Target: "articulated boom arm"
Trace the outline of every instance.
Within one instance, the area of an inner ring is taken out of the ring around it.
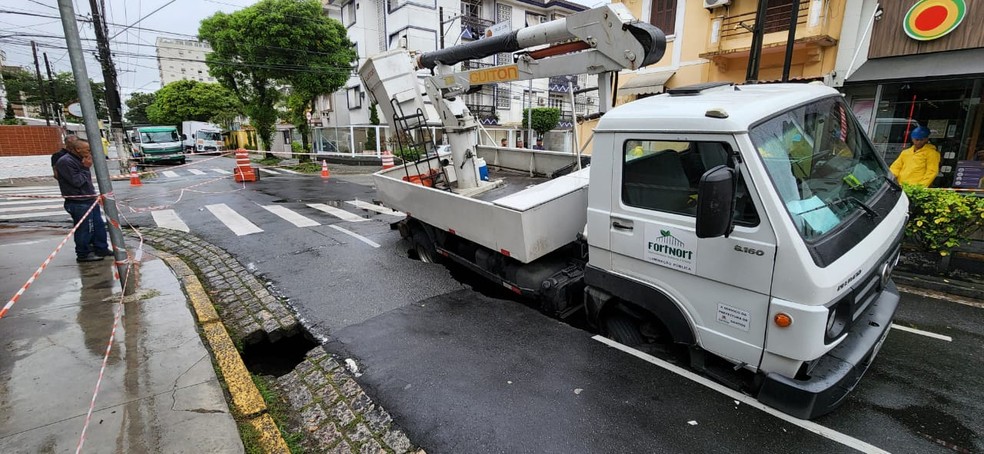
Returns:
[[[440,119],[451,145],[452,159],[456,164],[459,189],[479,187],[473,149],[476,143],[478,123],[460,96],[477,86],[581,73],[596,74],[638,68],[657,62],[664,54],[666,41],[663,32],[651,25],[637,21],[622,4],[609,4],[560,19],[509,33],[422,54],[412,60],[407,50],[398,49],[370,57],[359,73],[367,89],[395,131],[400,129],[395,118],[411,116],[420,112],[415,121],[424,116],[428,120]],[[455,73],[452,66],[462,61],[484,58],[498,53],[523,51],[515,63]],[[424,79],[424,88],[437,114],[423,102],[417,77],[418,69],[430,69],[436,73]],[[608,100],[606,78],[599,85],[599,99]]]

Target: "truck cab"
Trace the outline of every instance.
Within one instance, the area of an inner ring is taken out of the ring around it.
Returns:
[[[133,129],[130,136],[133,158],[142,163],[171,162],[184,164],[186,160],[182,146],[181,138],[176,128],[172,126],[141,126]]]
[[[883,341],[898,303],[898,294],[889,277],[897,259],[909,203],[836,90],[824,86],[796,84],[734,86],[728,85],[678,89],[616,108],[601,118],[595,133],[586,230],[590,257],[585,273],[587,311],[597,320],[606,320],[605,311],[628,314],[639,337],[652,332],[725,359],[732,366],[758,374],[759,400],[794,415],[807,419],[830,411],[853,389]],[[717,177],[718,187],[732,187],[731,197],[715,200],[714,192],[703,190]]]

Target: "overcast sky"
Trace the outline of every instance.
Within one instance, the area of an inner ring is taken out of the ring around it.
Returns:
[[[161,88],[155,53],[155,43],[158,36],[188,39],[194,39],[201,20],[219,11],[231,12],[252,4],[255,0],[101,0],[105,2],[110,38],[118,34],[111,42],[124,101],[134,91],[151,92]],[[65,47],[64,33],[57,8],[57,0],[0,0],[0,47],[6,54],[6,64],[34,68],[30,41],[35,40],[39,47],[39,58],[46,52],[54,72],[72,71]],[[91,24],[87,22],[77,22],[86,56],[88,75],[92,80],[103,81],[101,70],[95,59],[95,37]],[[88,0],[73,0],[76,15],[89,17],[91,13]],[[606,0],[573,0],[576,2],[590,6],[609,2]],[[137,25],[123,31],[125,26],[139,21]],[[44,73],[43,58],[40,64]]]

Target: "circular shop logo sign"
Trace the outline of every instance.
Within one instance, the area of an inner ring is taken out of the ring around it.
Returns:
[[[904,31],[910,38],[921,41],[928,41],[937,39],[949,33],[959,25],[966,15],[966,5],[964,0],[919,0],[907,13],[904,20]]]

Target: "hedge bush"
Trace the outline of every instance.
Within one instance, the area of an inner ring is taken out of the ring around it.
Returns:
[[[957,247],[968,242],[971,236],[980,230],[984,224],[984,198],[960,193],[951,190],[927,188],[915,186],[903,185],[910,202],[910,218],[905,231],[905,236],[908,241],[926,251],[936,252],[943,256],[947,256]]]

